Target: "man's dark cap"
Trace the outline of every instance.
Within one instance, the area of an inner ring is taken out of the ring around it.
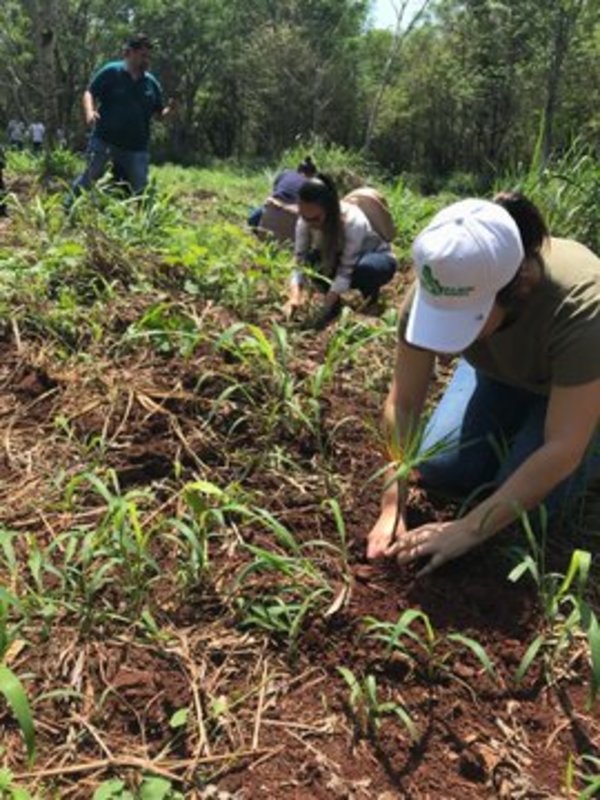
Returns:
[[[148,35],[142,33],[138,33],[129,37],[125,46],[129,49],[138,50],[143,48],[152,49],[153,45],[152,41]]]

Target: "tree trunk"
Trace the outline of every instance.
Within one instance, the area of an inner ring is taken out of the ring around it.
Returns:
[[[396,20],[393,37],[373,103],[370,109],[363,146],[363,150],[368,153],[371,148],[374,133],[383,97],[389,81],[394,62],[400,50],[403,40],[412,30],[427,8],[430,0],[424,0],[420,9],[416,13],[407,27],[403,31],[402,24],[409,0],[403,0],[402,4],[396,9]]]
[[[577,20],[586,0],[576,0],[566,6],[565,0],[558,0],[552,34],[552,49],[550,55],[550,64],[547,76],[546,97],[543,120],[541,162],[542,166],[547,163],[551,155],[554,141],[554,125],[556,113],[558,106],[563,67],[572,39]]]

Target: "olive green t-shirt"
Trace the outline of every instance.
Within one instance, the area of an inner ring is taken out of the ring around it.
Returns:
[[[552,238],[542,252],[544,263],[544,278],[528,297],[516,319],[490,336],[475,342],[464,351],[463,356],[472,366],[496,380],[541,394],[548,394],[552,386],[571,386],[584,384],[600,377],[600,259],[586,247],[572,240]],[[403,336],[414,292],[410,292],[402,308],[400,330]]]

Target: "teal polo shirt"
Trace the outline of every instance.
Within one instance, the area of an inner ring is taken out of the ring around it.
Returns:
[[[152,116],[163,109],[163,97],[161,85],[151,73],[145,72],[138,80],[134,80],[128,71],[124,60],[106,63],[93,77],[88,88],[97,103],[100,117],[93,134],[108,143],[132,151],[147,151],[150,135],[150,124]]]

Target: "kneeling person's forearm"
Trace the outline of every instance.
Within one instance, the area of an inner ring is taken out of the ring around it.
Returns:
[[[492,536],[521,516],[523,512],[530,511],[538,505],[564,480],[576,469],[578,462],[561,443],[551,442],[544,445],[536,451],[488,498],[469,513],[464,519],[482,539]]]

